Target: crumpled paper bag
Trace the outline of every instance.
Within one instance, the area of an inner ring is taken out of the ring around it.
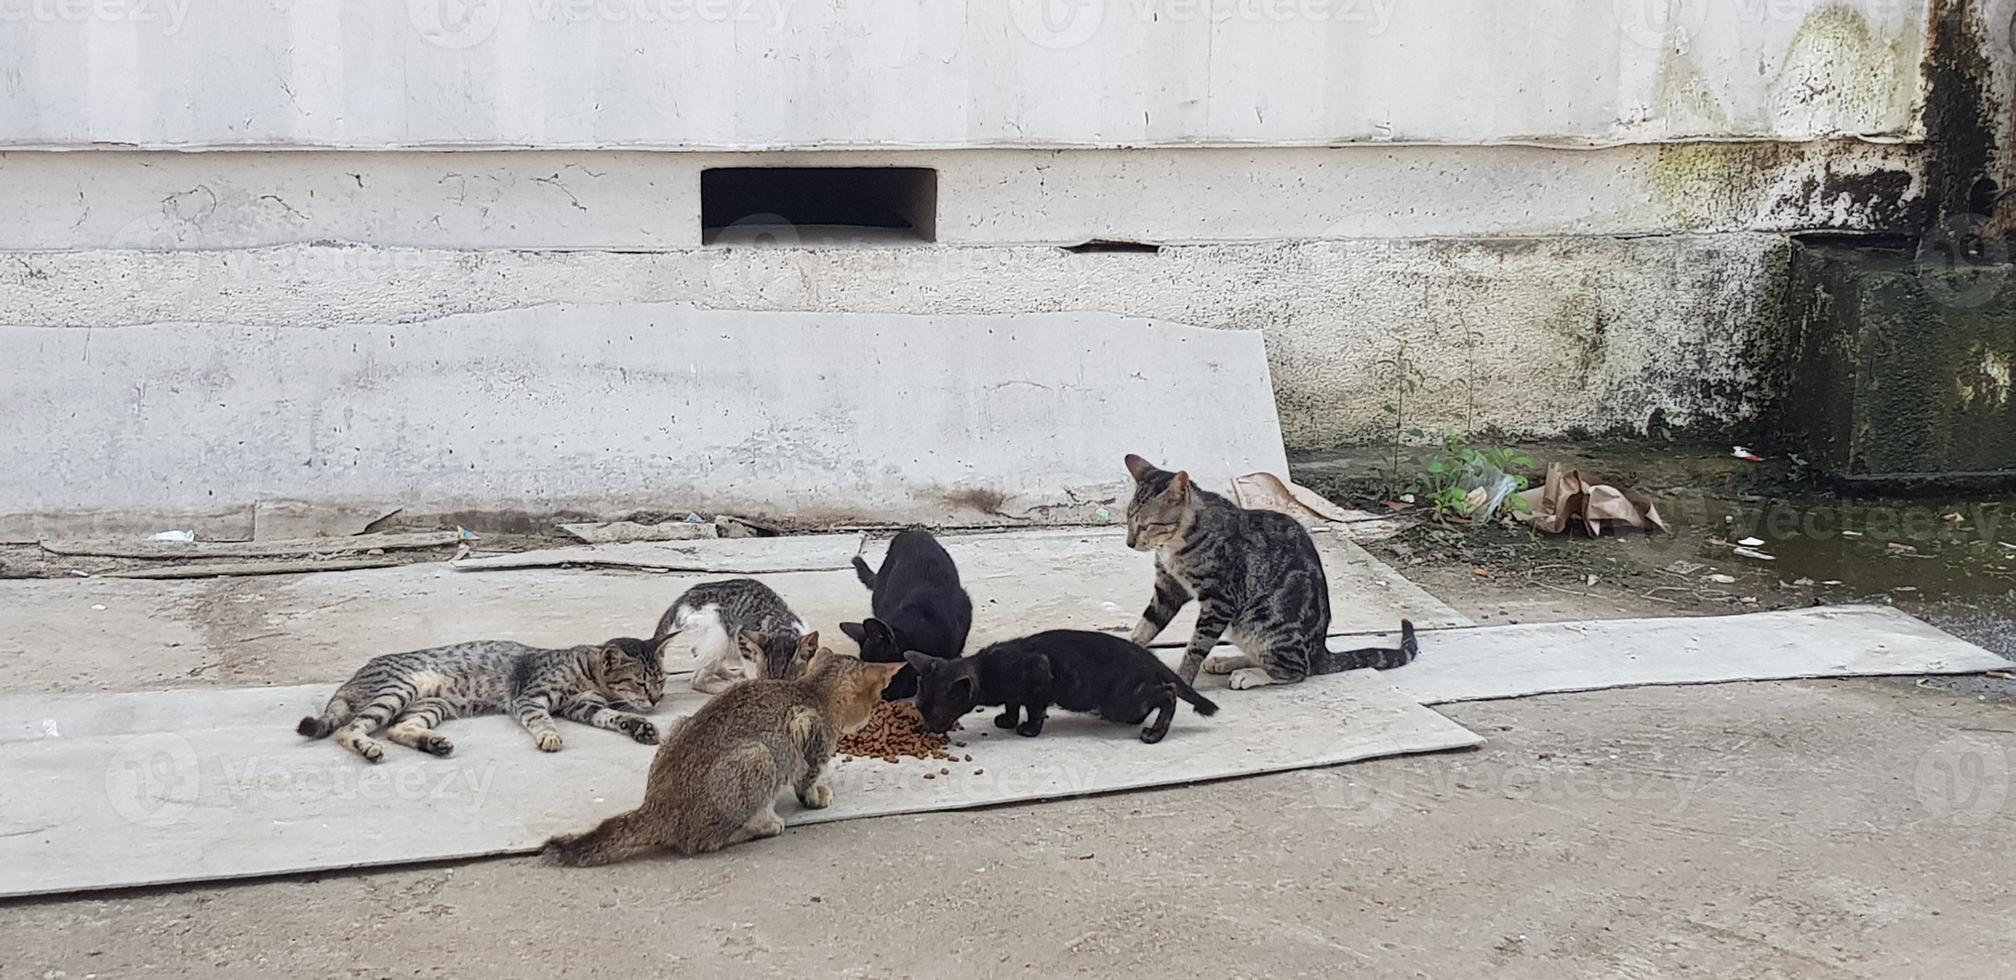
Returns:
[[[1287,514],[1307,523],[1314,521],[1344,522],[1352,518],[1350,513],[1312,490],[1270,473],[1260,472],[1237,477],[1232,482],[1232,497],[1241,508],[1271,510]]]
[[[1666,527],[1649,496],[1639,491],[1620,489],[1558,463],[1550,463],[1545,484],[1518,494],[1530,506],[1524,520],[1537,530],[1555,534],[1566,533],[1579,521],[1591,536],[1599,536],[1606,531],[1627,527],[1650,531],[1665,531]]]

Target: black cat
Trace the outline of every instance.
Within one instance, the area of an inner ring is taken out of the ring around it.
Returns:
[[[972,605],[952,558],[927,530],[909,528],[893,538],[878,573],[858,555],[852,561],[860,579],[871,591],[872,617],[860,623],[841,623],[840,629],[859,644],[863,661],[899,662],[912,650],[937,658],[957,658],[963,652],[972,622]],[[917,671],[907,666],[890,683],[882,695],[887,701],[911,697],[917,690]]]
[[[1218,710],[1149,651],[1122,638],[1090,631],[1055,630],[990,645],[968,659],[940,660],[918,654],[905,655],[920,674],[918,706],[927,728],[943,733],[976,705],[1006,705],[994,724],[1029,737],[1041,734],[1048,706],[1093,714],[1116,723],[1139,724],[1153,711],[1157,716],[1139,735],[1145,743],[1159,742],[1167,731],[1179,697],[1207,717]],[[1018,722],[1019,714],[1026,709],[1027,720]]]

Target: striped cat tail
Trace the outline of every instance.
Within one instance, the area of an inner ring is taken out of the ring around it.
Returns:
[[[1420,653],[1414,625],[1404,618],[1401,624],[1401,640],[1399,648],[1370,647],[1344,651],[1329,651],[1326,647],[1310,664],[1310,673],[1323,674],[1365,668],[1384,670],[1397,668],[1412,662]]]
[[[1217,712],[1218,706],[1198,693],[1192,686],[1182,681],[1179,677],[1175,677],[1176,693],[1179,698],[1188,703],[1202,716],[1211,716]]]
[[[331,699],[320,715],[303,717],[297,725],[297,734],[313,739],[324,738],[350,720],[353,714],[352,706],[339,695]]]
[[[543,859],[550,864],[572,867],[596,866],[615,863],[668,846],[670,842],[665,833],[670,821],[652,819],[640,808],[607,819],[591,830],[578,834],[556,836],[548,840],[543,849]]]

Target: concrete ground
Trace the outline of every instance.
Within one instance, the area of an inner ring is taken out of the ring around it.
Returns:
[[[1441,711],[1492,740],[1476,752],[1388,760],[1169,790],[991,810],[819,825],[701,860],[658,859],[593,871],[562,871],[519,859],[7,903],[0,911],[0,977],[173,976],[760,975],[883,977],[1125,975],[1176,968],[1195,976],[1869,976],[2009,977],[2016,974],[2016,940],[2008,936],[2016,885],[1996,845],[2016,830],[2016,706],[2002,698],[1907,680],[1763,683],[1615,691],[1446,706]],[[1443,595],[1480,622],[1648,613],[1481,583]]]
[[[1193,976],[2016,976],[2016,945],[2007,932],[2016,886],[1994,845],[2016,829],[2008,782],[2010,707],[1928,694],[1905,682],[1801,682],[1619,691],[1451,706],[1449,714],[1493,740],[1484,750],[1053,804],[817,826],[706,859],[656,859],[595,871],[560,871],[523,859],[20,903],[0,915],[5,976],[249,976],[442,977],[476,975],[1127,976],[1178,968]]]

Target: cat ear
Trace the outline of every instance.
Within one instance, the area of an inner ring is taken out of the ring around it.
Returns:
[[[587,658],[587,668],[591,682],[598,688],[603,686],[613,667],[616,654],[615,649],[606,644],[595,648],[593,655]]]
[[[798,646],[799,653],[816,653],[819,649],[819,631],[813,631],[804,635],[799,639]]]
[[[1191,485],[1191,481],[1187,471],[1178,471],[1169,482],[1168,495],[1179,499],[1186,495]]]
[[[1141,456],[1129,453],[1125,458],[1125,463],[1132,477],[1137,481],[1145,480],[1147,476],[1156,471],[1157,467]]]
[[[619,663],[627,661],[637,661],[649,669],[654,669],[660,664],[659,651],[659,644],[632,638],[623,638],[609,642],[606,647],[616,659],[612,662]]]
[[[902,658],[921,673],[928,673],[940,665],[940,660],[918,651],[905,651]]]
[[[950,694],[954,700],[969,699],[973,697],[974,678],[969,674],[956,678],[951,685]]]
[[[884,642],[894,645],[898,645],[898,638],[893,628],[878,619],[871,618],[864,621],[863,625],[865,633],[879,643]]]
[[[864,643],[866,634],[863,623],[855,622],[842,622],[838,625],[842,633],[859,645]]]

